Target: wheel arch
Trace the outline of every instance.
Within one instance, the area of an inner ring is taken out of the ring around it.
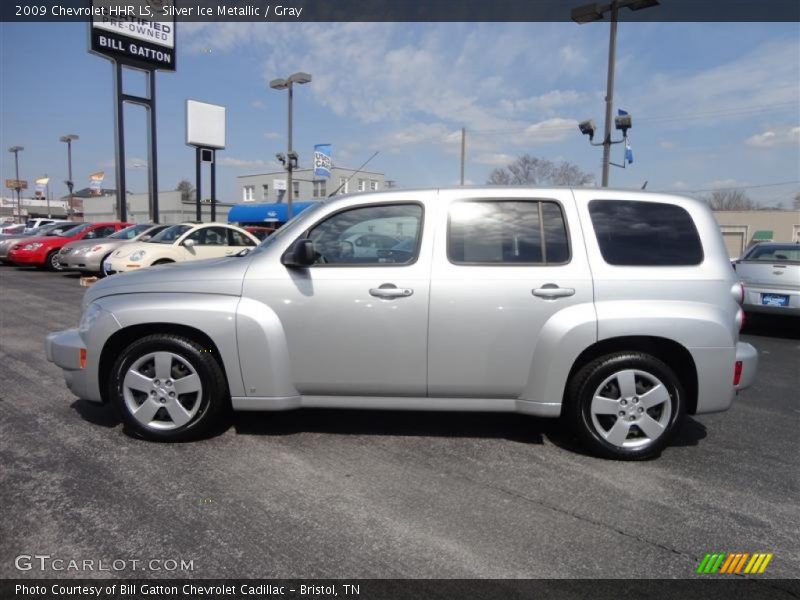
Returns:
[[[227,371],[219,349],[210,336],[198,328],[186,325],[173,323],[154,322],[131,325],[117,331],[109,337],[104,345],[100,355],[98,372],[100,392],[104,404],[108,402],[108,385],[113,365],[122,350],[136,340],[147,335],[158,334],[176,335],[190,339],[207,348],[220,366],[225,378],[226,391],[229,392],[230,388]]]
[[[588,347],[575,359],[569,373],[567,381],[571,381],[576,372],[586,364],[599,357],[616,352],[637,351],[652,355],[666,364],[674,371],[686,393],[686,406],[688,414],[695,414],[697,409],[698,395],[698,381],[696,364],[689,350],[681,344],[673,340],[657,336],[619,336],[600,340]],[[566,402],[566,386],[563,401]]]

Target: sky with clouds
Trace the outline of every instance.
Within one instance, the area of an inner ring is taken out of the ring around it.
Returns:
[[[160,189],[173,189],[181,178],[194,179],[194,151],[185,146],[184,103],[187,97],[224,105],[228,108],[228,148],[218,154],[218,197],[238,202],[237,175],[275,170],[274,153],[285,150],[287,94],[269,89],[267,81],[298,71],[311,72],[314,82],[295,88],[294,144],[304,166],[309,164],[314,143],[333,143],[335,165],[355,168],[376,151],[380,153],[368,166],[405,187],[454,185],[458,182],[461,127],[467,130],[466,179],[480,185],[491,171],[525,152],[552,160],[569,160],[600,178],[601,149],[590,146],[576,127],[579,120],[592,118],[602,126],[609,24],[539,23],[179,23],[177,72],[158,74],[158,148]],[[631,138],[635,161],[625,169],[611,168],[611,185],[681,192],[743,186],[761,204],[791,206],[791,198],[800,191],[800,25],[793,23],[622,23],[619,28],[615,106],[633,114]],[[20,177],[31,180],[46,173],[58,183],[66,179],[66,150],[58,136],[75,132],[73,170],[77,188],[87,185],[90,172],[106,170],[106,187],[114,187],[113,99],[110,62],[87,53],[87,32],[84,24],[4,24],[0,24],[0,127],[3,146],[22,145]],[[134,191],[146,191],[146,133],[143,109],[127,107],[128,188]],[[144,94],[144,78],[132,73],[125,83],[128,92]],[[13,177],[13,155],[3,151],[0,165],[4,179]],[[622,145],[614,147],[612,161],[622,162]],[[55,183],[55,194],[66,193],[66,185]]]

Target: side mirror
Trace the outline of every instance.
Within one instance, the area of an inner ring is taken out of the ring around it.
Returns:
[[[183,242],[184,247],[188,249],[194,248],[195,244],[195,243],[193,239],[188,239]]]
[[[315,250],[313,241],[306,238],[298,240],[292,247],[291,246],[283,256],[282,263],[288,267],[294,267],[305,268],[315,263],[317,258],[317,254]]]

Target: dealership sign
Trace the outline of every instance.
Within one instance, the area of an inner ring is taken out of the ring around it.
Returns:
[[[124,5],[115,0],[92,0],[93,12],[90,30],[90,51],[123,64],[146,69],[175,71],[175,19],[173,11],[173,0],[127,0]]]

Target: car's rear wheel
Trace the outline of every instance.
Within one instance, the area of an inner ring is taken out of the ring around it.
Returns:
[[[45,262],[45,268],[50,271],[63,271],[63,268],[59,262],[57,257],[60,250],[52,250],[47,256]]]
[[[685,413],[685,398],[681,383],[670,367],[660,360],[648,354],[637,352],[622,352],[600,357],[583,366],[569,382],[564,414],[580,439],[592,453],[603,457],[622,460],[640,460],[657,456],[671,440]]]
[[[190,339],[178,335],[154,334],[137,340],[122,351],[113,368],[109,381],[109,393],[125,424],[136,434],[153,441],[182,441],[202,436],[218,421],[227,404],[227,388],[222,368],[209,349]]]

